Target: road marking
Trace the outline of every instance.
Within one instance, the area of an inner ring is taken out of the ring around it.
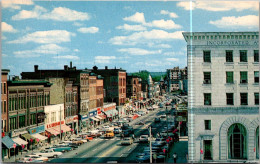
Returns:
[[[93,150],[94,151],[98,150],[97,149],[97,148]]]
[[[132,148],[128,149],[128,151],[132,150],[130,149]]]
[[[122,157],[124,155],[122,154],[120,157]]]

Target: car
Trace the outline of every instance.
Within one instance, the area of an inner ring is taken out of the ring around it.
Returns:
[[[165,145],[166,143],[165,139],[163,138],[156,138],[156,139],[152,144],[152,146],[159,147],[161,147]]]
[[[144,125],[146,124],[142,121],[140,121],[135,124],[137,125]]]
[[[47,161],[33,159],[29,158],[31,159],[17,160],[14,162],[18,163],[44,163]]]
[[[160,115],[160,118],[166,118],[166,114],[162,114],[164,115]]]
[[[53,151],[63,152],[67,152],[72,150],[72,147],[68,146],[56,145],[55,144],[52,148],[55,150]]]
[[[73,151],[75,148],[79,148],[78,147],[77,145],[76,147],[72,145],[68,142],[62,142],[57,144],[56,143],[57,147],[71,147]],[[71,142],[72,144],[72,141]],[[54,144],[54,146],[55,146],[55,145]]]
[[[92,141],[93,139],[94,138],[90,136],[89,133],[83,133],[79,135],[82,139],[84,139],[88,141]]]
[[[150,161],[150,155],[145,155],[137,157],[136,162],[139,163],[149,163]]]
[[[56,152],[52,149],[46,149],[48,150],[44,149],[46,150],[42,150],[39,152],[34,153],[34,155],[38,155],[44,157],[49,157],[47,158],[54,157],[55,158],[63,154],[61,153],[63,152]]]
[[[122,130],[121,128],[114,128],[114,134],[119,134],[123,131]]]
[[[104,136],[106,138],[113,138],[115,136],[113,130],[107,130]]]
[[[45,162],[48,161],[48,157],[44,157],[37,155],[27,155],[21,160],[25,160],[26,161],[30,159],[34,160],[45,161]]]
[[[83,143],[82,138],[71,138],[72,143],[74,143],[78,145],[82,145],[84,142]]]
[[[141,111],[137,112],[140,116],[142,116],[146,114],[144,111]]]
[[[128,137],[124,138],[121,142],[122,145],[129,145],[133,144],[133,139],[131,137]]]
[[[106,125],[104,126],[103,127],[102,125],[101,130],[104,131],[110,130],[110,127]]]
[[[160,122],[160,118],[156,117],[154,120],[155,124],[156,123]]]
[[[147,135],[141,135],[139,139],[140,142],[148,142],[149,140],[149,136]]]

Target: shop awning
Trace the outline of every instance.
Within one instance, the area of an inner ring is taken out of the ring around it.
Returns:
[[[71,131],[71,128],[70,127],[66,125],[62,125],[61,130],[62,128],[63,132],[67,132]]]
[[[19,137],[14,137],[16,138],[12,138],[13,141],[19,145],[27,145],[28,143],[28,142],[24,140]]]
[[[27,140],[34,139],[36,139],[28,133],[24,134],[21,135]]]
[[[100,121],[100,120],[94,117],[89,118],[95,121]]]
[[[102,120],[103,118],[99,116],[95,116],[96,118]]]
[[[13,144],[16,143],[8,136],[6,136],[2,138],[2,142],[8,149],[13,148]]]
[[[111,109],[113,110],[105,111],[105,112],[107,116],[108,117],[110,117],[114,116],[118,114],[118,111],[115,109]]]
[[[101,115],[99,116],[103,119],[106,119],[106,115]]]
[[[59,131],[58,131],[53,128],[50,128],[45,130],[52,134],[56,136],[59,134]]]
[[[42,141],[46,140],[48,138],[38,133],[36,133],[31,135],[36,138],[37,138]]]

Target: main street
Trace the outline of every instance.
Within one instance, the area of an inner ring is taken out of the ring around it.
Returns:
[[[146,143],[140,143],[137,141],[140,135],[149,134],[148,128],[152,123],[153,127],[152,131],[155,135],[165,123],[165,119],[159,123],[156,124],[153,122],[155,117],[158,117],[158,115],[164,113],[165,108],[160,108],[149,112],[148,114],[138,118],[129,123],[134,129],[134,133],[136,137],[136,141],[132,145],[124,146],[120,144],[120,136],[117,136],[111,139],[106,139],[102,136],[84,144],[77,149],[76,150],[65,153],[57,158],[50,161],[50,162],[61,163],[71,163],[69,162],[78,163],[105,163],[109,161],[126,162],[136,162],[136,154],[143,150],[144,146],[145,147],[149,145]],[[145,125],[134,125],[140,121],[145,122]]]

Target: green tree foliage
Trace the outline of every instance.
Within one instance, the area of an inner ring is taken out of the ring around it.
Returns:
[[[146,70],[142,70],[144,71],[140,71],[132,74],[132,75],[137,76],[142,79],[143,82],[147,82],[147,80],[149,76],[150,73]]]

